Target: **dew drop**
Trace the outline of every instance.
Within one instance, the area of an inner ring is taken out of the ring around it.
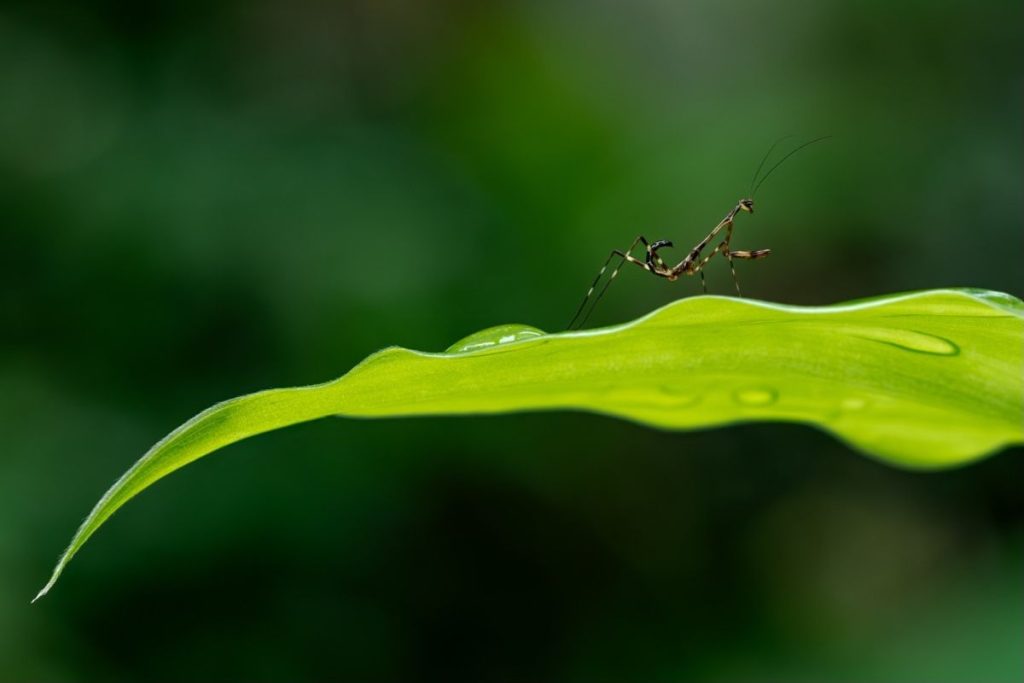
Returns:
[[[866,407],[867,401],[861,398],[850,397],[842,400],[840,406],[843,410],[852,411],[856,411],[861,410]]]
[[[605,400],[611,401],[637,410],[678,410],[692,407],[699,403],[701,399],[698,395],[688,392],[677,391],[663,386],[656,387],[613,386],[603,388],[600,392]]]
[[[942,337],[926,333],[909,330],[885,328],[866,328],[856,328],[853,332],[856,336],[908,351],[933,355],[954,356],[959,354],[960,349],[954,342]]]
[[[1013,296],[1005,293],[982,289],[972,288],[960,288],[959,290],[1004,311],[1017,314],[1024,313],[1024,302]]]
[[[675,409],[693,407],[702,401],[701,396],[688,390],[681,390],[675,387],[667,385],[663,385],[658,388],[663,398],[663,403],[667,406]]]
[[[778,392],[773,389],[761,387],[755,387],[738,390],[733,394],[736,401],[744,405],[751,406],[765,406],[770,405],[776,402],[778,398]]]
[[[537,328],[519,324],[507,324],[488,328],[470,335],[458,341],[446,349],[445,353],[452,354],[471,352],[544,336],[545,332]]]

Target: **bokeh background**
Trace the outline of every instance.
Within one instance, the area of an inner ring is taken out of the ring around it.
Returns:
[[[508,321],[561,330],[610,247],[625,247],[637,232],[686,244],[701,237],[745,191],[760,155],[781,135],[835,137],[794,157],[761,188],[756,216],[741,218],[734,247],[774,249],[769,260],[738,265],[748,296],[812,305],[928,287],[977,285],[1022,295],[1023,89],[1019,58],[1019,1],[630,2],[306,1],[248,2],[3,2],[0,20],[0,681],[292,680],[1018,682],[1024,678],[1024,462],[1019,448],[964,469],[923,475],[888,468],[807,427],[774,424],[669,434],[598,416],[562,413],[460,419],[324,420],[237,444],[166,479],[122,510],[78,556],[48,598],[28,606],[75,527],[104,490],[159,437],[213,402],[259,389],[325,381],[387,344],[437,351],[469,332]],[[700,289],[696,279],[672,284],[628,272],[606,297],[591,324],[621,322]],[[724,261],[709,272],[711,292],[731,292]]]

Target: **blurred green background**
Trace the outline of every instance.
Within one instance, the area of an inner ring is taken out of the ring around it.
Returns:
[[[794,156],[760,191],[756,216],[740,216],[734,248],[773,248],[770,260],[737,264],[747,296],[812,305],[933,286],[979,286],[1021,294],[1023,148],[1019,2],[667,2],[487,2],[377,0],[337,3],[264,0],[249,3],[3,2],[0,19],[0,680],[725,681],[1006,682],[1024,679],[1024,463],[1021,448],[963,470],[918,475],[881,466],[811,429],[793,425],[753,425],[696,433],[664,433],[597,416],[559,413],[466,419],[326,420],[245,441],[178,473],[125,507],[81,553],[49,597],[28,606],[76,526],[105,489],[159,437],[215,401],[254,390],[330,380],[384,345],[440,350],[469,332],[508,321],[561,330],[610,248],[627,246],[637,232],[689,246],[740,198],[764,150],[781,135],[837,137]],[[605,298],[591,325],[624,321],[700,289],[695,278],[672,284],[627,272]],[[724,260],[708,271],[711,292],[732,291]]]

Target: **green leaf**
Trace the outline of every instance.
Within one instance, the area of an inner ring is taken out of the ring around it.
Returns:
[[[1007,445],[1024,442],[1024,303],[1008,295],[980,290],[936,290],[818,308],[804,308],[705,295],[678,301],[628,324],[599,330],[550,334],[522,325],[502,325],[465,338],[443,353],[425,353],[394,347],[378,352],[335,381],[308,387],[269,390],[221,402],[195,416],[155,445],[108,490],[78,530],[37,599],[46,593],[86,540],[124,503],[169,473],[217,449],[256,434],[331,415],[365,417],[485,414],[532,410],[571,409],[604,413],[667,429],[693,429],[747,421],[789,421],[818,426],[873,457],[908,468],[941,468],[970,462]]]

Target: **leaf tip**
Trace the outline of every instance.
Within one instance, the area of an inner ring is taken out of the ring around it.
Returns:
[[[60,575],[62,568],[61,564],[53,573],[49,580],[29,603],[34,604],[48,593],[55,583]]]

